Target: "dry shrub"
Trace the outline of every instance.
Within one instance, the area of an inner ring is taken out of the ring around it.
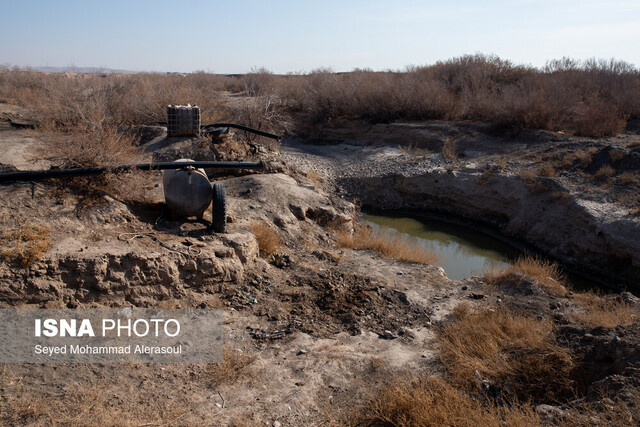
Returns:
[[[384,386],[363,406],[354,411],[347,421],[347,425],[368,426],[458,426],[464,425],[473,426],[501,426],[505,425],[534,426],[540,425],[540,421],[533,407],[529,405],[497,406],[474,398],[458,390],[440,379],[431,378],[418,380],[407,379],[403,381],[397,380]]]
[[[156,200],[151,192],[155,186],[162,182],[161,172],[155,171],[143,171],[135,169],[130,170],[103,174],[102,182],[99,188],[112,195],[119,200],[127,204],[134,203],[152,203]]]
[[[100,424],[113,426],[170,425],[176,421],[187,414],[187,402],[181,397],[164,402],[148,401],[131,411],[123,411],[121,407],[114,403],[114,395],[103,387],[97,386],[88,390],[65,392],[55,397],[36,395],[24,393],[17,393],[13,396],[7,396],[0,408],[0,422],[4,425],[58,425],[71,426]]]
[[[454,311],[454,322],[444,327],[441,333],[441,357],[452,384],[472,390],[478,387],[477,372],[483,379],[487,379],[506,395],[524,401],[532,400],[539,402],[558,399],[570,393],[573,383],[571,376],[573,363],[569,350],[556,345],[551,321],[535,319],[512,313],[506,307],[496,310],[486,309],[473,312],[466,304],[460,304]]]
[[[632,325],[638,318],[638,313],[633,311],[632,307],[624,301],[618,298],[603,297],[591,292],[574,294],[574,301],[583,308],[583,311],[571,315],[571,319],[574,321],[590,327],[596,327],[600,326],[610,328],[623,325]]]
[[[598,137],[613,136],[623,132],[626,126],[628,117],[624,116],[615,106],[612,106],[610,101],[599,99],[595,99],[583,104],[574,120],[575,134],[579,136],[591,136]]]
[[[256,360],[255,356],[249,355],[239,351],[233,351],[226,348],[224,350],[223,362],[210,365],[207,372],[209,377],[217,387],[222,384],[231,384],[237,381],[241,378],[249,374],[249,366]]]
[[[458,154],[456,150],[456,141],[446,137],[443,141],[442,154],[445,160],[452,162],[456,161],[458,157]]]
[[[304,171],[303,173],[306,177],[319,184],[323,184],[323,180],[321,176],[316,172],[312,170],[306,170],[308,171]]]
[[[398,147],[399,151],[405,155],[409,156],[410,158],[418,160],[423,159],[427,157],[429,153],[429,149],[419,147],[417,142],[413,142],[405,146],[399,144]]]
[[[535,180],[537,175],[531,170],[530,169],[522,168],[519,173],[519,176],[522,181],[530,182]]]
[[[541,167],[538,172],[539,177],[540,176],[547,177],[553,177],[557,176],[557,173],[552,163],[546,163],[541,166]]]
[[[567,290],[563,284],[564,278],[557,264],[532,256],[526,255],[520,257],[513,263],[505,267],[493,267],[484,270],[484,276],[488,283],[497,285],[506,280],[515,272],[521,273],[533,279],[542,286],[546,291],[555,296],[566,296]]]
[[[4,231],[0,237],[0,243],[2,247],[0,254],[6,261],[15,260],[19,261],[23,267],[27,268],[40,259],[45,252],[51,247],[50,235],[50,231],[47,227],[37,224],[26,224],[21,226],[16,231]]]
[[[433,264],[438,262],[440,258],[438,255],[427,249],[414,239],[403,237],[402,235],[380,230],[374,231],[371,227],[363,226],[357,224],[353,233],[348,233],[344,231],[337,232],[336,243],[341,247],[350,248],[358,250],[373,250],[388,258],[408,262],[427,264]]]
[[[607,181],[610,177],[614,176],[616,172],[614,168],[609,165],[604,165],[596,171],[595,175],[594,175],[598,180],[603,181]]]
[[[627,118],[640,118],[640,82],[637,68],[621,61],[576,61],[565,59],[552,61],[543,69],[517,65],[492,55],[475,54],[458,57],[429,66],[411,67],[402,72],[361,70],[345,73],[335,73],[327,69],[319,69],[305,75],[276,76],[261,67],[243,76],[216,75],[203,72],[177,75],[164,75],[152,73],[95,75],[77,73],[49,74],[0,68],[0,99],[32,109],[40,121],[83,121],[86,112],[95,110],[106,116],[111,125],[134,125],[164,120],[164,109],[167,104],[194,104],[200,106],[203,120],[242,122],[246,119],[269,127],[268,121],[280,129],[286,126],[280,121],[290,113],[298,114],[300,128],[332,126],[336,119],[359,118],[375,123],[397,120],[477,120],[514,128],[524,127],[566,131],[588,136],[611,135],[622,131]],[[246,105],[237,110],[220,107],[229,98],[225,92],[241,93],[248,99],[256,100],[256,105]]]
[[[575,158],[580,161],[581,164],[583,168],[585,168],[591,164],[593,160],[593,154],[594,153],[583,150],[577,150],[574,154]]]
[[[142,159],[134,136],[119,132],[115,126],[106,124],[102,121],[76,125],[58,126],[50,123],[42,125],[35,131],[39,141],[35,146],[31,154],[34,159],[47,159],[60,168],[79,167],[106,166],[134,163]]]
[[[274,95],[269,95],[265,96],[258,96],[251,98],[246,98],[229,106],[230,114],[236,122],[252,128],[276,134],[291,131],[292,128],[290,116],[279,107],[279,99]],[[279,144],[278,141],[260,136],[253,133],[242,131],[237,131],[242,139],[247,142],[259,142],[272,148],[277,148]]]
[[[638,176],[636,173],[627,171],[622,173],[621,173],[618,178],[621,183],[626,184],[630,184],[634,183],[638,181]]]
[[[273,255],[279,251],[282,245],[281,237],[275,229],[264,222],[254,222],[250,224],[249,230],[256,236],[260,252],[264,256]]]
[[[618,161],[622,159],[626,156],[626,151],[614,148],[609,151],[609,155],[612,161]]]

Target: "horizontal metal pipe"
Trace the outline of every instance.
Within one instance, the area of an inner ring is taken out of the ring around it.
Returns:
[[[112,166],[96,167],[78,168],[55,170],[25,171],[4,173],[0,173],[0,183],[5,183],[23,181],[34,181],[52,178],[83,176],[103,173],[108,171],[113,172],[119,172],[131,170],[140,170],[147,171],[152,170],[181,169],[189,167],[208,169],[214,168],[219,169],[263,169],[265,165],[261,162],[245,162],[201,161],[195,161],[193,162],[166,162],[146,163]]]
[[[207,129],[212,128],[218,128],[229,127],[257,134],[266,137],[278,140],[282,139],[280,136],[267,132],[255,129],[242,125],[230,123],[212,123],[214,124],[209,124],[202,126],[202,127],[207,134]]]

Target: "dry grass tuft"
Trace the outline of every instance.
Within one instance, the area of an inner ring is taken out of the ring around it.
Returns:
[[[622,159],[626,156],[626,152],[623,150],[614,148],[609,151],[609,155],[612,161],[618,161]]]
[[[519,171],[519,176],[522,181],[529,182],[535,181],[536,177],[536,173],[529,169],[523,168]]]
[[[454,162],[458,159],[458,154],[456,150],[456,141],[446,137],[443,141],[442,152],[444,159],[450,162]]]
[[[399,144],[398,147],[399,151],[405,155],[413,159],[418,160],[426,158],[430,152],[428,149],[419,147],[417,142],[413,142],[405,146]]]
[[[229,350],[225,348],[223,362],[216,364],[211,364],[208,370],[209,377],[216,386],[223,384],[230,384],[235,382],[249,374],[249,366],[256,360],[255,356],[249,355],[242,352]]]
[[[253,222],[249,228],[250,230],[256,237],[260,251],[263,256],[269,256],[278,252],[282,245],[281,237],[275,229],[264,222]]]
[[[574,154],[574,156],[581,164],[583,168],[587,167],[591,164],[593,160],[593,156],[594,152],[590,151],[581,150],[577,150]]]
[[[316,172],[312,170],[306,170],[308,171],[303,171],[303,173],[306,177],[319,184],[323,184],[323,180],[321,176]]]
[[[603,297],[591,292],[574,294],[574,301],[585,310],[570,316],[573,321],[577,322],[590,327],[596,327],[600,326],[608,328],[612,328],[617,326],[630,325],[634,323],[639,318],[638,313],[634,313],[630,305],[623,300]]]
[[[547,177],[555,177],[558,175],[557,172],[554,167],[552,163],[546,163],[541,166],[541,167],[538,172],[539,177],[540,176]]]
[[[495,267],[484,270],[484,276],[488,283],[497,285],[509,278],[510,275],[515,272],[521,273],[533,279],[541,285],[551,294],[557,296],[566,296],[567,290],[563,284],[564,278],[557,264],[538,258],[527,255],[519,258],[512,264],[507,267]]]
[[[404,237],[399,234],[383,231],[375,231],[370,227],[357,224],[352,234],[342,231],[338,232],[336,239],[336,243],[341,247],[359,250],[373,250],[388,258],[408,262],[427,264],[433,264],[438,262],[440,258],[438,255],[420,245],[417,241]]]
[[[553,400],[570,393],[573,383],[571,376],[573,363],[569,350],[556,345],[551,321],[535,319],[512,313],[504,307],[498,310],[487,309],[473,312],[466,304],[460,304],[454,311],[454,322],[444,327],[441,333],[441,357],[452,384],[472,390],[478,388],[478,374],[489,381],[506,395],[524,401],[532,399],[537,402]]]
[[[621,183],[626,184],[631,184],[637,182],[639,177],[636,173],[627,171],[622,173],[621,173],[618,178]]]
[[[610,177],[614,176],[616,172],[614,168],[609,165],[604,165],[596,171],[595,175],[594,175],[598,180],[603,181],[607,181]]]
[[[25,268],[29,267],[35,262],[41,258],[51,246],[50,235],[50,231],[47,227],[37,224],[27,224],[22,226],[15,231],[4,231],[0,237],[0,243],[2,247],[0,254],[6,261],[17,260]]]
[[[536,426],[540,425],[540,421],[533,407],[529,405],[515,405],[509,408],[505,406],[496,406],[471,397],[439,379],[430,378],[414,381],[407,379],[403,381],[397,380],[384,386],[362,407],[353,412],[347,421],[347,425],[368,426],[449,426],[468,425],[499,426],[503,425]]]

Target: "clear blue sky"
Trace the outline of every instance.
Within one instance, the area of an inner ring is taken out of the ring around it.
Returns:
[[[377,70],[402,69],[408,65],[423,65],[469,53],[492,53],[517,63],[541,66],[548,60],[567,56],[578,59],[592,57],[621,59],[640,66],[640,0],[496,0],[478,1],[350,0],[297,1],[281,0],[240,0],[216,1],[192,0],[154,1],[0,0],[0,64],[24,66],[86,66],[147,71],[184,71],[203,70],[220,73],[242,73],[261,66],[278,73],[308,71],[320,67],[329,67],[336,71],[348,71],[357,67]]]

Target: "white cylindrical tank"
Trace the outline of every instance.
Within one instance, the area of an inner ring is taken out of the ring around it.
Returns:
[[[204,212],[212,201],[212,188],[204,169],[196,169],[192,167],[185,166],[186,169],[165,170],[163,173],[163,184],[165,200],[170,210],[173,217],[196,217],[201,218]],[[176,162],[194,162],[190,159],[180,159]]]

